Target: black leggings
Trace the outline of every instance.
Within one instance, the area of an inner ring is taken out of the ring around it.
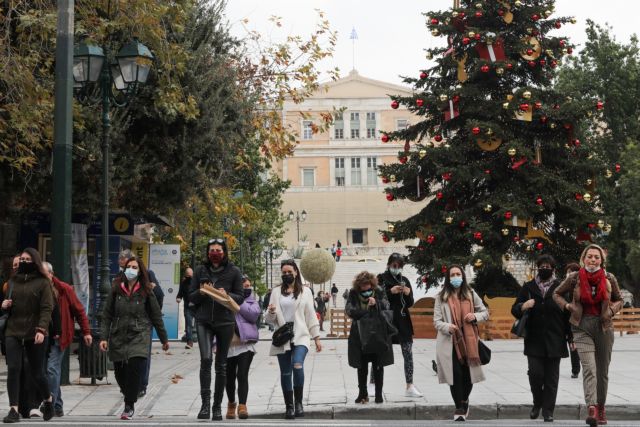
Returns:
[[[212,349],[212,343],[214,336],[216,340],[215,373],[214,403],[220,404],[222,400],[225,386],[226,386],[227,362],[227,355],[234,332],[234,324],[220,326],[216,326],[206,323],[198,322],[197,327],[198,342],[200,351],[201,364],[200,369],[200,384],[201,392],[209,392],[211,385]]]
[[[22,340],[15,337],[6,337],[5,341],[6,349],[6,360],[8,369],[7,378],[7,386],[10,406],[18,406],[19,402],[20,388],[25,385],[20,382],[23,357],[25,355],[31,367],[31,374],[37,389],[39,396],[39,400],[44,400],[50,398],[50,393],[46,376],[45,377],[44,363],[46,355],[46,348],[45,344],[35,344],[33,339],[29,340]]]
[[[463,408],[463,402],[468,402],[469,396],[473,387],[470,376],[470,370],[468,365],[462,365],[458,359],[454,345],[452,354],[453,376],[453,380],[454,384],[450,387],[451,394],[455,404],[456,409],[460,409]]]
[[[246,404],[247,400],[249,386],[248,383],[248,377],[249,371],[254,355],[253,351],[247,351],[239,355],[227,359],[227,372],[226,387],[227,397],[229,402],[235,402],[236,377],[237,378],[238,388],[238,400],[240,404]]]
[[[118,362],[114,362],[114,368],[116,380],[124,397],[125,404],[134,407],[135,402],[136,402],[147,364],[147,358],[139,357],[134,357],[124,361]]]

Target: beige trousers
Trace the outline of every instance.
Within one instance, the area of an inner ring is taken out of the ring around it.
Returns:
[[[601,324],[599,317],[585,315],[581,320],[579,327],[572,326],[572,330],[577,350],[579,354],[583,373],[583,385],[585,398],[585,402],[588,406],[597,404],[604,405],[606,401],[608,386],[608,373],[614,339],[614,333],[613,329],[603,330]]]

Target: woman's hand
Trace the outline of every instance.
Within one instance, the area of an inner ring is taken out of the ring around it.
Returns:
[[[468,323],[472,323],[477,320],[474,314],[473,313],[469,313],[465,316],[464,321]]]
[[[6,310],[12,306],[12,300],[10,299],[5,299],[2,303],[1,308],[4,310]]]
[[[168,341],[162,344],[162,350],[166,352],[167,351],[169,350],[169,346],[170,346]]]
[[[453,335],[457,332],[458,332],[459,328],[454,324],[450,324],[449,328],[449,332],[452,336]]]
[[[391,293],[394,294],[398,294],[402,292],[403,288],[401,285],[394,285],[390,290]]]
[[[224,288],[216,288],[217,291],[222,294],[225,295],[227,294]]]
[[[44,335],[42,332],[36,332],[35,337],[34,343],[37,344],[42,344],[44,341],[45,336]]]
[[[101,340],[99,344],[99,347],[101,351],[106,352],[108,349],[108,344],[106,340]]]
[[[565,305],[565,309],[571,313],[573,313],[575,309],[572,303],[568,303],[566,304]]]
[[[368,306],[370,307],[376,305],[376,301],[374,297],[369,297],[368,302]]]
[[[405,295],[409,295],[411,292],[411,288],[407,286],[403,286],[402,289],[402,290],[404,294]]]
[[[575,351],[576,349],[576,344],[574,342],[570,342],[569,345],[569,347],[571,351]]]
[[[314,340],[317,352],[321,352],[322,350],[322,345],[320,339],[320,337],[316,337]]]
[[[531,298],[522,304],[521,310],[524,311],[531,309],[535,304],[535,299]]]
[[[90,346],[92,345],[93,340],[92,335],[88,334],[83,337],[85,345],[89,347]]]

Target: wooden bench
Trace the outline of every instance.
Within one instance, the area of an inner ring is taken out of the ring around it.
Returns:
[[[344,311],[344,309],[338,309],[334,308],[330,310],[330,331],[327,337],[338,338],[348,338],[351,326],[351,318],[348,317]]]
[[[621,337],[625,331],[628,334],[634,334],[640,332],[640,308],[623,308],[616,315],[613,319],[614,330],[620,332]]]

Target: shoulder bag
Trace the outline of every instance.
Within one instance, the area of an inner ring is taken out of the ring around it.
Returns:
[[[478,350],[479,356],[481,363],[481,365],[486,365],[490,362],[491,358],[491,350],[482,340],[478,339]]]
[[[513,324],[511,329],[511,333],[517,336],[522,338],[526,338],[527,334],[527,322],[529,315],[529,310],[525,310],[522,314],[521,318],[515,320]],[[531,295],[529,291],[529,299],[531,299]]]
[[[294,322],[287,322],[280,327],[273,333],[272,340],[272,345],[277,346],[275,347],[280,347],[284,345],[292,340],[294,336]]]
[[[11,309],[10,308],[4,312],[0,317],[0,340],[1,342],[5,342],[5,333]],[[11,299],[14,284],[13,280],[9,280],[9,291],[6,299]]]

